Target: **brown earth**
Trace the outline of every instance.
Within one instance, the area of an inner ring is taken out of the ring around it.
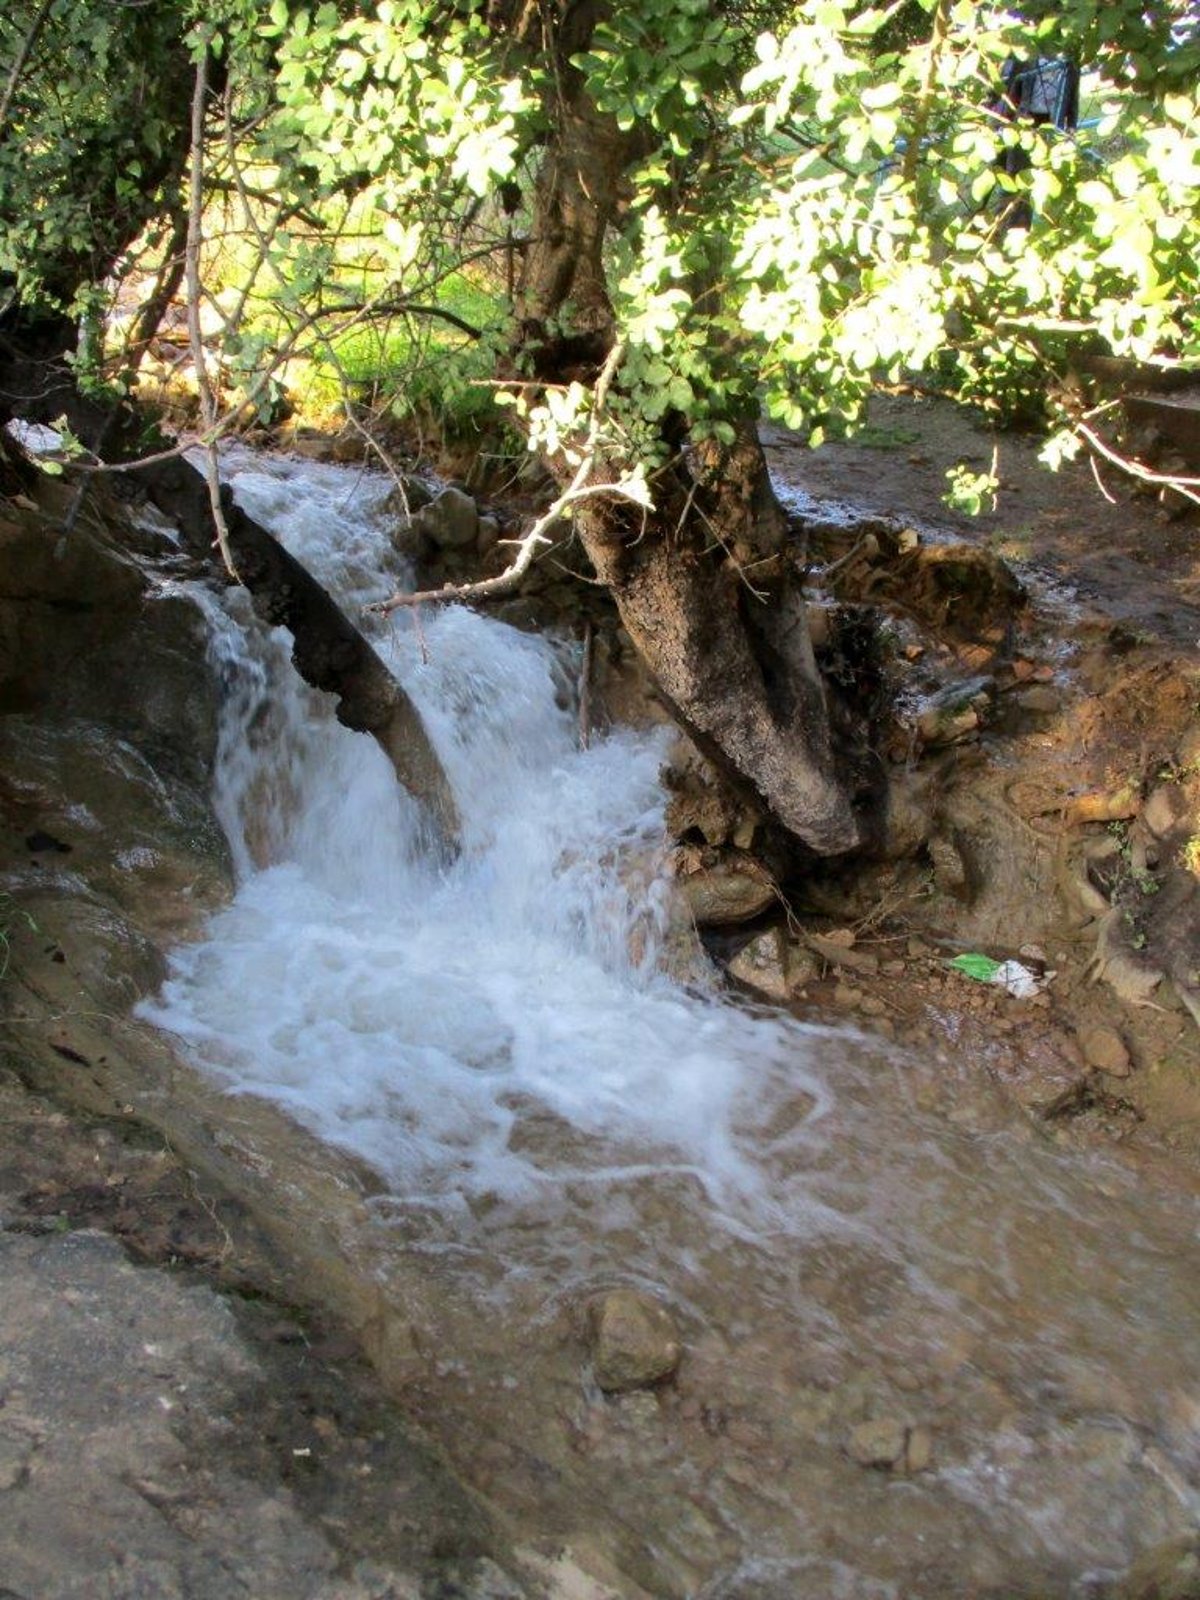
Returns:
[[[1051,475],[1037,460],[1037,439],[991,432],[983,422],[929,397],[878,396],[864,437],[811,452],[781,432],[766,437],[774,475],[810,528],[817,580],[878,519],[940,548],[962,541],[973,551],[1001,555],[1028,592],[1024,608],[972,617],[969,628],[914,629],[886,583],[869,573],[865,596],[899,622],[892,680],[919,700],[938,684],[990,678],[978,724],[941,752],[916,743],[891,751],[893,780],[903,774],[933,813],[928,838],[915,860],[888,862],[850,882],[826,879],[800,890],[794,909],[806,929],[853,935],[854,968],[807,949],[812,979],[802,984],[801,1007],[853,1015],[907,1043],[953,1055],[959,1070],[998,1082],[1061,1137],[1113,1143],[1192,1188],[1200,1175],[1200,1041],[1194,1020],[1200,948],[1193,838],[1200,826],[1200,652],[1200,531],[1195,514],[1106,468],[1097,476],[1082,462]],[[948,968],[947,957],[975,950],[1056,973],[1037,998],[1019,1001]],[[941,503],[947,470],[960,463],[982,472],[995,463],[1001,487],[994,508],[972,520]]]

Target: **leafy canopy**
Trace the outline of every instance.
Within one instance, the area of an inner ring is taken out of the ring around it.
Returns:
[[[373,4],[228,1],[194,18],[177,6],[174,40],[160,10],[58,1],[53,10],[57,41],[76,41],[60,83],[27,73],[0,138],[0,185],[8,195],[0,269],[21,284],[55,283],[47,262],[85,244],[90,217],[77,189],[58,178],[73,151],[102,142],[117,186],[136,182],[144,151],[170,142],[160,109],[136,126],[129,118],[129,90],[144,63],[114,67],[109,31],[138,13],[164,31],[145,45],[147,63],[206,47],[223,62],[224,128],[213,96],[213,151],[230,148],[275,206],[263,249],[277,298],[296,310],[364,271],[410,302],[463,259],[496,263],[491,282],[503,300],[503,254],[528,226],[538,169],[552,157],[567,87],[630,136],[603,263],[615,338],[626,352],[613,407],[636,451],[652,454],[667,431],[732,440],[735,423],[756,409],[814,435],[855,418],[872,383],[927,370],[949,391],[1011,412],[1037,401],[1080,348],[1162,363],[1200,363],[1200,42],[1187,5],[1098,0],[1010,7],[972,0],[909,0],[878,8],[832,0],[728,7],[713,0],[612,0],[578,50],[551,0],[539,8],[385,0]],[[1083,125],[1062,133],[1005,114],[999,91],[1005,62],[1067,55],[1083,68]],[[10,72],[21,33],[19,15],[4,34]],[[304,211],[304,228],[279,222]]]

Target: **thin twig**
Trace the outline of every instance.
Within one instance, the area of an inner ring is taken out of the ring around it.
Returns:
[[[1200,478],[1157,473],[1132,458],[1122,456],[1102,440],[1098,434],[1082,422],[1077,422],[1076,430],[1096,452],[1123,471],[1140,480],[1161,487],[1174,489],[1192,502],[1200,505],[1200,494],[1194,492],[1200,488]]]
[[[207,369],[200,316],[202,293],[200,258],[203,236],[203,146],[209,58],[207,38],[197,61],[191,113],[190,192],[189,223],[185,251],[187,292],[187,320],[200,409],[206,459],[206,475],[215,533],[215,542],[227,571],[235,580],[240,582],[229,545],[229,536],[221,501],[220,467],[216,438],[217,408]]]
[[[1103,481],[1100,473],[1098,463],[1095,455],[1089,455],[1089,463],[1096,486],[1103,497],[1109,504],[1117,504],[1116,498],[1109,491]]]

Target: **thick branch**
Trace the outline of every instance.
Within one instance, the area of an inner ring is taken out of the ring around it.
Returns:
[[[186,269],[186,243],[189,226],[189,215],[179,208],[173,212],[171,233],[151,293],[140,310],[125,354],[126,370],[131,376],[136,373],[155,338],[170,307],[183,282]]]
[[[257,613],[272,625],[284,626],[293,634],[293,662],[306,683],[336,696],[336,716],[345,727],[372,734],[390,759],[403,786],[429,808],[449,844],[457,842],[460,821],[449,783],[414,705],[377,653],[308,570],[237,504],[227,486],[220,490],[222,518],[240,581],[250,590]],[[191,545],[206,548],[211,544],[211,506],[204,480],[187,461],[173,459],[142,468],[137,478],[161,510],[178,524]]]

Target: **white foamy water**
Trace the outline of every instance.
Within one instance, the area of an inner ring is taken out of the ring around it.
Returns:
[[[456,606],[389,629],[377,643],[420,708],[453,785],[463,820],[462,854],[447,867],[422,850],[422,818],[375,744],[336,725],[322,696],[304,689],[288,663],[289,637],[255,626],[244,599],[208,605],[225,704],[214,796],[242,879],[235,903],[214,921],[208,941],[176,953],[171,980],[147,1015],[186,1040],[193,1055],[232,1088],[276,1099],[310,1127],[377,1166],[397,1192],[460,1203],[613,1169],[685,1171],[735,1209],[759,1183],[735,1133],[748,1064],[779,1055],[786,1041],[779,1027],[686,994],[658,974],[655,961],[669,888],[656,868],[662,845],[661,738],[617,732],[580,751],[572,695],[579,654]],[[399,573],[384,532],[387,481],[280,461],[235,474],[237,497],[356,611]],[[539,1106],[594,1143],[580,1164],[521,1151],[511,1140],[521,1101]],[[825,1096],[798,1056],[791,1064],[816,1105]]]
[[[272,1099],[319,1136],[372,1164],[385,1186],[373,1212],[382,1245],[431,1262],[437,1284],[506,1316],[462,1335],[470,1380],[458,1413],[446,1378],[439,1408],[447,1439],[471,1453],[481,1429],[555,1463],[516,1499],[559,1494],[564,1517],[584,1485],[587,1528],[639,1529],[673,1593],[713,1600],[947,1599],[965,1594],[1090,1596],[1144,1544],[1187,1528],[1200,1510],[1200,1386],[1192,1354],[1200,1303],[1195,1206],[1142,1194],[1126,1174],[1061,1154],[1003,1111],[965,1131],[917,1110],[912,1083],[930,1070],[841,1032],[747,1011],[669,980],[655,959],[666,922],[659,737],[618,732],[579,750],[573,701],[578,652],[456,607],[382,630],[377,643],[419,706],[449,775],[463,820],[463,851],[449,865],[427,850],[421,815],[372,741],[342,729],[290,668],[288,636],[263,630],[237,595],[203,598],[224,705],[214,800],[234,851],[240,888],[201,942],[177,951],[162,995],[143,1012],[182,1041],[193,1061],[232,1091]],[[543,1357],[529,1379],[513,1375],[513,1346],[538,1347],[550,1306],[616,1279],[651,1286],[673,1302],[695,1344],[681,1382],[700,1386],[693,1423],[665,1421],[652,1496],[616,1446],[564,1447],[563,1420],[581,1402],[575,1356]],[[238,498],[337,592],[351,615],[402,577],[386,537],[387,481],[342,469],[243,457],[233,459]],[[846,1451],[854,1424],[881,1415],[934,1432],[935,1467],[909,1479],[864,1471]],[[750,1439],[738,1481],[721,1476],[739,1451],[713,1419],[729,1410]]]

